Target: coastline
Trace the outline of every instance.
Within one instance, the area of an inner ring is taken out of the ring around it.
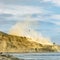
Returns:
[[[25,59],[20,59],[16,57],[12,56],[14,55],[5,54],[1,53],[3,54],[0,54],[0,60],[23,60]]]

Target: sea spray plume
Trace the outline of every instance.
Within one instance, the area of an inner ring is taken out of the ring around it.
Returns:
[[[26,21],[22,22],[19,22],[17,23],[10,29],[9,34],[14,35],[20,36],[24,36],[32,39],[29,41],[33,41],[46,45],[47,44],[48,45],[52,45],[52,43],[49,38],[47,38],[43,37],[41,33],[39,34],[38,32],[31,28],[31,21]]]

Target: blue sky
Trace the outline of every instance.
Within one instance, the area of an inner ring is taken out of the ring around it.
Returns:
[[[43,36],[48,37],[52,40],[51,41],[55,42],[56,44],[60,44],[60,0],[0,0],[0,31],[7,32],[8,32],[11,27],[18,22],[22,22],[21,21],[26,19],[26,18],[28,15],[30,19],[27,20],[30,20],[32,21],[32,26],[36,31],[41,33]],[[37,21],[37,25],[36,23]]]

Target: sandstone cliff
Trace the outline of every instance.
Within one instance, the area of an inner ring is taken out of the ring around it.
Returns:
[[[30,38],[19,36],[10,35],[0,31],[0,52],[57,52],[58,51],[58,47],[57,49],[54,45],[45,45],[35,42],[30,41],[28,40],[32,38]]]

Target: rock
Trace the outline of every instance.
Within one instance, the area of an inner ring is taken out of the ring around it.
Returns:
[[[23,37],[25,36],[20,36],[10,35],[3,32],[0,32],[0,52],[18,52],[22,53],[20,52],[24,53],[29,52],[27,53],[31,52],[29,53],[34,52],[56,52],[60,51],[59,49],[60,45],[57,49],[57,46],[53,45],[43,45],[43,44],[32,41],[28,40],[32,38]]]
[[[25,60],[23,59],[19,59],[11,55],[1,55],[0,53],[0,60]]]

